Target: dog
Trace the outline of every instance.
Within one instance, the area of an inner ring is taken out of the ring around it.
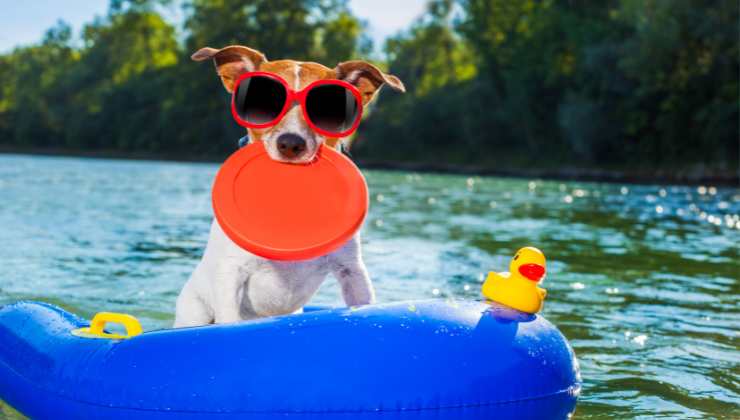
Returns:
[[[174,328],[226,323],[300,312],[330,273],[339,281],[344,302],[349,306],[375,303],[375,293],[362,257],[359,234],[355,235],[348,243],[330,254],[309,260],[292,262],[269,260],[252,254],[238,246],[228,238],[214,218],[203,257],[177,297]],[[317,80],[338,79],[351,84],[360,92],[363,105],[371,104],[384,84],[396,91],[404,93],[405,87],[399,79],[364,61],[349,61],[340,63],[333,69],[317,63],[288,60],[268,61],[263,53],[251,48],[233,45],[218,49],[204,47],[190,57],[197,62],[212,59],[223,86],[232,94],[238,78],[246,72],[260,71],[277,74],[297,92]],[[294,102],[278,123],[268,128],[246,129],[251,142],[263,142],[268,155],[274,160],[295,164],[307,164],[314,160],[321,145],[339,148],[343,139],[326,137],[318,133],[306,122],[298,104]]]

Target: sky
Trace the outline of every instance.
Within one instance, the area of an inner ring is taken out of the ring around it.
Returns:
[[[46,30],[54,25],[57,20],[61,19],[71,24],[77,36],[83,24],[89,22],[97,15],[105,15],[110,0],[0,0],[0,13],[2,17],[2,25],[0,25],[0,53],[7,52],[16,46],[38,42]],[[350,7],[356,16],[368,22],[369,33],[378,49],[382,45],[385,38],[408,26],[424,10],[425,0],[349,0]],[[169,18],[174,20],[181,19],[180,9],[174,7],[170,12]]]

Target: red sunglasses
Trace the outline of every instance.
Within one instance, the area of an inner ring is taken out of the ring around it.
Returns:
[[[352,85],[341,80],[329,79],[316,81],[300,91],[293,91],[284,79],[274,73],[264,72],[249,72],[242,75],[237,81],[233,90],[232,101],[232,115],[240,125],[250,128],[265,128],[277,124],[288,111],[294,101],[299,103],[306,121],[317,133],[330,137],[345,137],[355,131],[359,125],[363,110],[360,92]]]

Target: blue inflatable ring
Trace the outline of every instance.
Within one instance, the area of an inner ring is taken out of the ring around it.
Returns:
[[[89,323],[59,308],[44,303],[22,302],[0,308],[0,398],[21,412],[33,418],[169,419],[174,418],[239,419],[413,419],[566,418],[574,409],[581,381],[574,353],[561,333],[541,316],[524,314],[496,304],[435,300],[316,311],[234,324],[147,332],[129,339],[116,340],[77,337],[69,332]]]

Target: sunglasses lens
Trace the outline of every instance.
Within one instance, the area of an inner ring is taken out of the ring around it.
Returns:
[[[306,98],[306,110],[311,122],[319,128],[332,133],[344,133],[352,127],[359,115],[359,105],[357,100],[350,90],[342,86],[328,84],[316,86],[309,91]]]
[[[265,124],[275,120],[278,117],[284,106],[287,98],[287,93],[285,87],[277,81],[268,77],[260,76],[252,76],[241,81],[236,90],[234,100],[236,111],[240,118],[248,123],[255,124]]]

